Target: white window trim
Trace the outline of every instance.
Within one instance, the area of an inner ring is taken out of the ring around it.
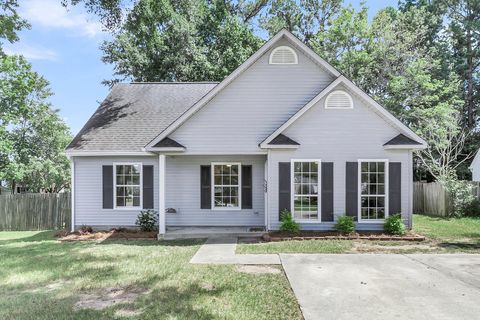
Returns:
[[[340,90],[335,90],[329,93],[326,98],[325,101],[325,109],[347,110],[352,109],[353,109],[353,100],[351,96],[347,91],[338,89]],[[335,93],[340,93],[345,95],[348,99],[350,104],[349,107],[328,107],[328,104],[330,99],[333,94],[337,94]]]
[[[295,50],[289,46],[279,46],[275,48],[274,48],[270,54],[269,59],[269,64],[276,65],[293,65],[298,64],[298,56]],[[280,50],[281,49],[286,49],[292,52],[294,56],[294,60],[296,60],[292,63],[276,63],[272,61],[273,56],[276,51]]]
[[[142,163],[132,162],[114,162],[113,165],[113,189],[114,187],[113,194],[113,209],[116,210],[142,210],[143,208],[143,165]],[[116,201],[117,191],[117,182],[116,167],[122,165],[138,165],[140,169],[140,202],[140,206],[122,207],[117,207]]]
[[[357,213],[358,223],[384,223],[385,220],[389,215],[389,159],[358,159],[358,187],[357,191],[358,195],[357,203],[358,209]],[[361,219],[361,196],[362,198],[361,189],[361,166],[362,162],[383,162],[385,165],[385,197],[384,195],[385,203],[385,219]]]
[[[211,165],[211,210],[220,211],[226,211],[224,210],[235,211],[242,210],[242,173],[242,166],[240,162],[212,162]],[[239,170],[238,171],[238,199],[238,207],[216,207],[214,199],[215,199],[215,184],[214,180],[215,176],[214,171],[214,165],[238,165]]]
[[[321,191],[322,193],[321,186],[321,171],[322,159],[291,159],[290,171],[291,177],[290,185],[291,195],[291,204],[290,211],[295,221],[301,223],[321,223]],[[318,162],[318,187],[317,200],[318,204],[317,213],[317,220],[310,219],[312,220],[302,219],[295,219],[294,210],[294,199],[295,195],[294,184],[294,164],[297,162]]]

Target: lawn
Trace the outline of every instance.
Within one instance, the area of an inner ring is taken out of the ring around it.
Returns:
[[[457,218],[447,219],[431,217],[420,215],[414,215],[413,232],[426,236],[428,240],[421,242],[393,241],[344,240],[313,240],[299,241],[295,240],[289,241],[249,244],[238,244],[236,253],[350,253],[453,253],[457,252],[474,253],[480,253],[480,218]]]
[[[301,313],[284,274],[257,274],[241,273],[233,266],[192,265],[188,263],[203,241],[109,241],[99,242],[89,241],[61,242],[54,240],[52,232],[0,232],[0,319],[117,319],[128,315],[130,319],[302,319]],[[107,306],[97,303],[107,299],[118,301],[125,298],[124,303]]]

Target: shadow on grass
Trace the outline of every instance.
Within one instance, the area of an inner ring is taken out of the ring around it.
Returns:
[[[474,243],[470,242],[460,242],[448,241],[444,241],[446,242],[442,242],[438,243],[438,246],[443,248],[452,249],[475,250],[479,250],[480,248],[480,241]]]

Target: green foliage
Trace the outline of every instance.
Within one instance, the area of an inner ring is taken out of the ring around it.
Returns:
[[[453,174],[442,178],[441,182],[445,187],[448,193],[450,201],[450,206],[448,214],[455,217],[460,217],[464,215],[466,209],[472,202],[475,199],[472,193],[472,185],[465,181],[458,180]]]
[[[5,39],[11,43],[15,42],[19,40],[17,32],[25,28],[29,28],[30,26],[27,21],[19,16],[17,12],[18,6],[18,0],[0,0],[0,39]],[[3,53],[2,50],[2,46],[0,42],[0,57]]]
[[[141,231],[147,232],[156,231],[158,230],[158,215],[156,211],[150,209],[148,210],[142,210],[138,215],[135,224],[139,227]]]
[[[335,225],[335,230],[336,230],[343,233],[353,233],[355,230],[355,226],[353,217],[344,215],[344,216],[339,216]]]
[[[128,78],[137,81],[219,81],[228,75],[258,49],[262,43],[261,39],[253,34],[252,27],[231,13],[231,8],[225,1],[209,1],[205,0],[185,1],[163,0],[140,0],[133,5],[119,31],[115,33],[113,39],[103,43],[104,61],[115,65],[115,78],[110,83]]]
[[[289,210],[285,209],[281,212],[281,223],[280,230],[285,232],[298,233],[300,230],[300,226],[293,218],[293,216]]]
[[[389,234],[402,235],[406,234],[406,227],[404,223],[400,214],[394,214],[396,215],[392,215],[385,219],[384,226],[384,231]]]
[[[462,215],[466,217],[480,217],[480,201],[478,198],[474,198],[472,201],[465,203],[462,209]]]
[[[6,181],[13,190],[16,185],[20,184],[32,192],[57,192],[69,186],[70,176],[69,162],[64,152],[65,147],[71,139],[69,129],[56,110],[52,108],[48,100],[52,94],[47,81],[37,73],[33,71],[31,66],[22,56],[1,56],[0,61],[0,181]]]

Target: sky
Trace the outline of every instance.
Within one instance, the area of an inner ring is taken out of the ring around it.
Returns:
[[[7,54],[23,54],[36,71],[47,79],[54,94],[50,99],[53,106],[60,110],[60,114],[70,127],[73,134],[78,132],[108,93],[109,88],[101,83],[104,79],[111,79],[113,72],[113,66],[104,64],[101,60],[102,53],[99,48],[100,44],[110,36],[102,31],[102,27],[95,16],[87,14],[81,6],[65,8],[61,6],[61,0],[20,0],[19,14],[31,23],[31,29],[19,32],[20,41],[13,44],[5,44],[4,48]],[[397,5],[397,0],[371,0],[365,2],[369,8],[369,17],[373,16],[378,10],[389,5],[393,6]],[[345,0],[346,4],[351,4],[358,9],[361,0]]]

